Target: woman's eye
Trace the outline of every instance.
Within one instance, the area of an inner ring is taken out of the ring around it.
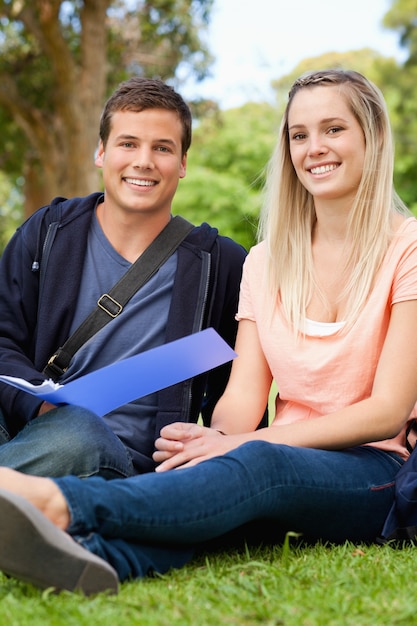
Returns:
[[[301,140],[305,138],[307,136],[303,133],[297,133],[293,135],[292,139],[295,140]]]

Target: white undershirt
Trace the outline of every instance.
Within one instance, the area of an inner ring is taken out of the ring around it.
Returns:
[[[307,335],[314,336],[327,336],[331,335],[335,333],[342,328],[345,323],[344,321],[331,323],[332,322],[322,322],[311,320],[307,318],[305,320],[305,331]]]

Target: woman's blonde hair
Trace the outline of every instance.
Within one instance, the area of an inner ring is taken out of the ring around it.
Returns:
[[[407,213],[407,209],[395,192],[393,186],[393,159],[394,151],[390,124],[385,101],[379,89],[362,75],[354,71],[338,70],[325,70],[308,73],[296,80],[291,89],[281,124],[277,143],[267,168],[264,202],[259,229],[259,238],[266,241],[268,253],[267,274],[270,295],[274,306],[277,298],[281,300],[285,315],[296,331],[302,330],[306,311],[313,289],[317,289],[314,277],[311,247],[312,232],[316,219],[313,197],[302,185],[297,177],[290,156],[288,117],[293,97],[302,89],[311,89],[317,86],[338,86],[363,131],[365,142],[365,153],[362,177],[349,217],[347,240],[352,242],[348,249],[345,269],[348,276],[341,298],[347,301],[345,322],[353,323],[364,305],[391,238],[392,211]]]

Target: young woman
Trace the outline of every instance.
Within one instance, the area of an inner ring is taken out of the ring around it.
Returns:
[[[360,74],[350,71],[331,70],[304,75],[291,88],[276,148],[270,162],[259,244],[252,249],[245,263],[238,314],[237,358],[233,365],[230,381],[214,412],[211,429],[192,424],[176,424],[163,428],[154,457],[159,464],[158,473],[118,480],[30,477],[5,469],[0,472],[2,523],[0,569],[41,586],[71,589],[80,588],[86,593],[117,586],[117,580],[146,575],[151,570],[162,572],[188,561],[195,545],[224,534],[254,520],[273,520],[279,530],[298,531],[310,540],[341,541],[373,541],[378,535],[393,501],[395,476],[408,454],[406,446],[406,424],[416,415],[417,389],[417,219],[411,217],[393,190],[393,149],[387,112],[381,92]],[[270,427],[255,431],[264,410],[273,378],[277,385],[276,413]]]

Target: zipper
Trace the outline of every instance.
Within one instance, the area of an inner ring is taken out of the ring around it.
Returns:
[[[194,323],[193,332],[197,332],[201,330],[203,325],[204,315],[206,311],[209,287],[210,280],[211,274],[211,264],[212,266],[211,254],[205,251],[202,251],[202,259],[203,263],[202,272],[202,278],[200,283],[199,296],[199,300],[201,303],[200,312]]]
[[[46,234],[42,249],[42,256],[40,264],[40,274],[39,297],[39,303],[41,300],[42,294],[46,267],[53,242],[55,238],[56,233],[59,227],[59,222],[52,222],[49,226]]]
[[[193,327],[193,332],[197,332],[202,330],[204,316],[207,305],[212,263],[211,254],[205,251],[202,251],[202,266],[200,286],[198,298],[198,302],[201,303],[198,314],[195,319]],[[187,383],[188,388],[187,391],[187,399],[185,415],[188,423],[190,420],[190,413],[192,398],[192,380]]]

